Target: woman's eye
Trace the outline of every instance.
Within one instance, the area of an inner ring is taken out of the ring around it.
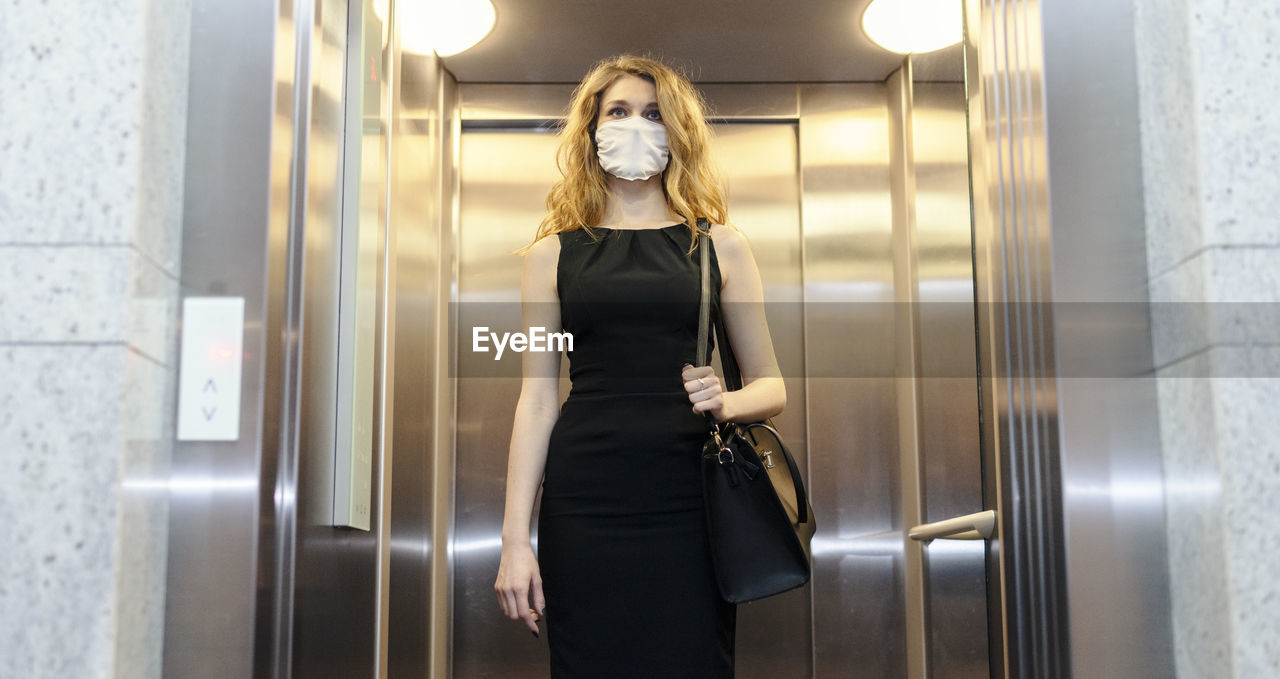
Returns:
[[[662,120],[661,115],[659,111],[655,110],[651,110],[646,114],[653,120]]]
[[[609,115],[613,116],[618,113],[625,113],[625,111],[619,107],[615,107],[609,111]]]

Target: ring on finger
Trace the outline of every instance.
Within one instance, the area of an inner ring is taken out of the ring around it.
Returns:
[[[702,378],[698,378],[697,380],[700,386],[701,387],[705,388],[705,384]]]

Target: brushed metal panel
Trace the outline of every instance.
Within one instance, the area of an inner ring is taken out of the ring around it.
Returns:
[[[437,458],[450,459],[451,449],[436,446],[442,432],[452,431],[452,419],[439,417],[437,400],[449,377],[441,371],[440,355],[448,349],[447,338],[442,342],[437,320],[447,306],[449,287],[441,283],[441,274],[448,271],[447,242],[441,239],[441,219],[446,207],[439,190],[443,168],[440,96],[444,78],[435,56],[414,55],[396,50],[392,65],[394,86],[387,116],[390,141],[388,164],[388,218],[393,232],[395,335],[393,442],[395,472],[391,484],[391,521],[389,541],[388,677],[427,677],[432,664],[432,611],[439,603],[432,579],[438,524],[435,520]],[[393,44],[398,45],[402,27],[392,26]]]
[[[917,309],[919,363],[918,398],[923,521],[930,522],[981,511],[984,507],[978,407],[978,374],[974,324],[973,245],[970,214],[964,89],[962,84],[927,83],[914,81],[911,113],[915,217]],[[985,547],[983,542],[935,541],[925,548],[926,607],[930,677],[965,679],[989,676]]]
[[[503,359],[512,362],[512,370],[495,374],[493,356],[470,351],[471,327],[519,328],[522,260],[510,252],[529,242],[543,214],[545,197],[556,174],[554,159],[556,139],[553,135],[518,131],[467,130],[461,134],[458,170],[460,178],[458,238],[456,399],[457,403],[453,616],[453,677],[546,677],[549,660],[546,644],[502,615],[493,590],[500,559],[507,456],[511,432],[511,419],[520,391],[519,353],[509,352]],[[567,361],[562,361],[562,397],[568,393]],[[463,113],[465,117],[468,89],[462,88]],[[530,533],[536,549],[536,529]]]
[[[1000,348],[995,338],[1000,319],[993,301],[992,270],[996,261],[992,244],[993,224],[998,215],[991,195],[998,176],[990,127],[988,106],[994,82],[992,78],[992,16],[983,0],[964,0],[963,5],[965,30],[963,43],[964,57],[966,110],[968,123],[970,202],[972,214],[975,301],[976,307],[975,322],[979,377],[980,445],[984,474],[983,505],[997,512],[997,535],[988,541],[987,560],[988,655],[992,677],[1011,677],[1009,646],[1011,636],[1006,593],[1013,579],[1006,567],[1003,533],[1007,505],[1003,491],[1007,480],[1000,461],[1001,451],[1007,449],[1003,424],[1008,416],[997,408],[1001,400],[994,395],[997,383],[990,374],[991,366],[997,365]]]
[[[333,525],[338,514],[336,483],[345,478],[349,481],[350,469],[339,470],[336,451],[340,427],[337,410],[341,385],[350,393],[350,375],[340,374],[340,338],[343,333],[339,315],[343,294],[343,190],[346,166],[347,113],[345,106],[348,19],[346,3],[329,0],[315,3],[315,23],[306,36],[310,84],[308,127],[304,151],[306,170],[302,177],[305,194],[300,223],[304,240],[301,392],[307,396],[302,402],[299,438],[305,469],[300,487],[300,521],[317,525]]]
[[[966,2],[966,46],[973,162],[979,348],[983,368],[984,454],[997,476],[1001,524],[992,554],[999,562],[1006,676],[1173,676],[1161,492],[1135,492],[1161,486],[1153,385],[1146,318],[1136,327],[1109,322],[1083,322],[1062,312],[1069,304],[1146,303],[1145,262],[1131,7],[1112,3],[1015,0],[985,0]],[[1079,35],[1099,36],[1082,50]]]
[[[1148,305],[1148,278],[1133,7],[1125,3],[1042,1],[1028,6],[1028,24],[1038,18],[1043,30],[1029,31],[1040,44],[1042,83],[1032,94],[1043,97],[1044,163],[1038,169],[1051,179],[1045,222],[1050,224],[1043,264],[1052,274],[1057,420],[1066,569],[1066,603],[1069,610],[1070,662],[1074,676],[1106,678],[1170,677],[1175,675],[1160,437]],[[1120,306],[1136,309],[1134,314],[1113,314],[1102,311]],[[1079,48],[1080,35],[1091,36],[1088,50]],[[1098,610],[1110,612],[1100,622]]]
[[[391,599],[392,475],[394,454],[395,410],[395,291],[389,283],[396,280],[395,241],[389,218],[389,181],[391,84],[398,71],[383,46],[390,43],[392,56],[398,51],[390,30],[393,19],[379,19],[372,0],[361,0],[350,8],[353,18],[348,35],[358,35],[362,44],[359,51],[348,49],[348,145],[359,148],[358,177],[348,179],[347,192],[358,186],[358,197],[354,218],[359,225],[362,251],[367,247],[376,253],[374,270],[375,348],[371,370],[373,410],[370,424],[373,428],[373,452],[379,472],[371,501],[378,538],[374,594],[376,610],[375,677],[390,676]]]
[[[965,77],[963,51],[963,42],[934,52],[910,55],[913,73],[913,83],[952,83],[963,84]]]
[[[800,161],[802,182],[803,248],[808,474],[815,513],[821,519],[813,543],[813,599],[814,677],[845,677],[853,667],[867,677],[904,677],[906,665],[902,600],[903,565],[896,394],[892,371],[895,357],[894,302],[887,96],[884,84],[806,85],[800,85]]]
[[[555,119],[565,115],[575,84],[554,83],[550,84],[500,84],[460,83],[461,119],[468,122],[537,119]]]
[[[416,245],[435,245],[431,210],[439,209],[437,191],[421,192],[415,166],[438,176],[439,153],[423,155],[410,137],[396,156],[389,153],[391,104],[408,110],[421,94],[428,110],[440,107],[440,81],[422,82],[412,67],[402,87],[397,44],[383,53],[383,27],[374,25],[371,1],[321,0],[296,4],[200,3],[193,24],[191,98],[184,234],[184,290],[246,297],[245,381],[242,402],[243,437],[234,444],[181,443],[175,454],[164,670],[167,676],[375,677],[388,675],[389,629],[410,635],[402,676],[421,676],[429,653],[425,619],[432,611],[425,587],[413,588],[413,577],[427,572],[432,514],[402,508],[394,539],[390,521],[392,439],[403,439],[406,482],[398,486],[401,504],[429,501],[433,451],[415,440],[434,414],[417,394],[440,388],[434,352],[422,362],[423,372],[393,383],[396,342],[408,347],[409,368],[436,327],[416,314],[419,303],[438,301],[413,275],[397,277],[397,262],[403,258],[411,275],[419,272]],[[362,395],[377,399],[362,415],[378,448],[373,465],[371,533],[330,526],[335,405]],[[334,347],[342,347],[337,322],[340,227],[352,227],[359,222],[359,237],[345,243],[362,255],[363,297],[346,303],[371,301],[370,270],[376,271],[372,364],[356,369],[349,383],[338,383]],[[388,206],[391,177],[403,181],[404,205]],[[392,547],[407,544],[394,555],[401,558],[392,596]],[[368,87],[358,85],[368,55],[372,59]],[[403,221],[405,236],[397,241],[390,214]],[[396,329],[396,307],[402,300],[408,321]],[[388,607],[391,599],[402,603],[393,624]],[[411,131],[420,114],[401,119]],[[396,399],[405,406],[394,420]]]
[[[286,49],[275,59],[276,42],[293,45],[292,3],[267,4],[242,0],[195,0],[192,5],[181,273],[182,295],[244,296],[245,327],[239,440],[232,442],[174,441],[170,486],[163,665],[163,676],[187,678],[249,676],[254,672],[256,635],[270,635],[271,623],[255,627],[255,612],[271,616],[271,602],[254,588],[259,572],[259,530],[263,532],[267,563],[275,526],[270,517],[273,475],[265,475],[279,435],[271,416],[278,411],[279,363],[278,314],[268,317],[279,288],[268,288],[267,272],[278,268],[288,256],[278,236],[288,231],[293,120],[294,53]],[[237,48],[232,54],[225,51],[230,35],[235,37]],[[266,522],[259,526],[260,503],[268,513]]]
[[[370,532],[332,526],[336,404],[353,396],[338,391],[337,368],[338,312],[343,202],[348,193],[344,184],[343,159],[347,152],[346,97],[360,90],[348,80],[350,11],[361,9],[342,0],[317,0],[307,34],[310,68],[307,81],[310,95],[309,130],[296,152],[305,155],[307,171],[294,182],[303,188],[303,205],[296,207],[294,229],[301,229],[305,244],[302,293],[301,370],[297,384],[299,404],[297,463],[297,520],[294,565],[292,663],[288,676],[327,677],[372,677],[378,675],[379,619],[378,600],[380,527],[372,516]],[[373,479],[387,473],[387,461],[379,456],[371,461]],[[351,154],[360,152],[359,138],[351,140]],[[352,186],[349,198],[356,201],[359,189]]]
[[[921,83],[916,78],[911,58],[888,81],[893,201],[899,433],[903,520],[909,526],[973,513],[983,509],[974,321],[973,276],[963,86]],[[908,541],[905,546],[905,602],[908,677],[989,677],[984,546],[940,540],[928,543]]]
[[[453,650],[453,578],[455,570],[455,546],[456,504],[455,499],[457,418],[456,383],[451,377],[457,374],[457,348],[452,341],[453,328],[458,327],[456,298],[458,274],[459,206],[460,183],[459,166],[461,131],[461,105],[456,80],[442,68],[440,107],[442,139],[440,246],[438,285],[441,292],[449,290],[448,305],[442,296],[437,306],[434,334],[436,345],[436,425],[432,525],[430,635],[430,677],[443,679],[452,676]]]
[[[380,289],[378,276],[384,228],[379,190],[385,187],[385,171],[374,174],[375,185],[365,187],[365,167],[371,164],[377,169],[384,140],[379,133],[377,110],[369,121],[364,117],[370,103],[378,104],[378,82],[366,82],[366,62],[371,68],[382,51],[381,24],[367,0],[347,2],[348,16],[343,58],[341,205],[339,213],[339,295],[337,307],[338,331],[336,365],[335,439],[332,524],[370,530],[373,515],[382,505],[373,503],[377,483],[372,475],[374,448],[374,385],[381,372],[375,362],[378,306]],[[370,128],[375,134],[365,135]]]
[[[1056,410],[1047,399],[1056,390],[1048,364],[1054,350],[1045,309],[1035,303],[1050,299],[1043,257],[1046,246],[1047,178],[1043,171],[1043,112],[1038,95],[1040,59],[1037,38],[1025,30],[1028,14],[1039,8],[1023,2],[1001,3],[990,8],[989,38],[991,86],[988,96],[997,137],[992,141],[987,162],[995,161],[992,211],[998,214],[985,244],[992,249],[991,271],[979,273],[997,287],[989,309],[997,354],[987,373],[995,376],[996,416],[1003,431],[1005,448],[999,451],[1003,496],[1000,536],[1009,589],[1004,599],[1009,627],[1006,645],[1009,661],[1006,671],[1016,675],[1070,676],[1060,500],[1057,470],[1060,450],[1055,444]]]
[[[891,186],[893,208],[892,239],[895,349],[894,366],[897,415],[901,526],[906,529],[923,523],[921,468],[921,365],[917,253],[914,153],[913,144],[913,96],[911,63],[908,59],[887,81]],[[910,539],[904,530],[900,538],[903,542],[903,614],[905,618],[906,676],[910,679],[922,679],[930,674],[929,653],[926,645],[927,629],[924,554],[925,545]]]
[[[793,121],[799,117],[798,85],[782,83],[733,83],[729,84],[699,83],[698,87],[708,102],[709,115],[712,119],[729,118],[771,119]]]

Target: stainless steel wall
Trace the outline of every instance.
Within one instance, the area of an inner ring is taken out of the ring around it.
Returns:
[[[964,83],[914,83],[912,89],[912,124],[917,264],[919,387],[918,396],[922,522],[933,522],[990,509],[983,500],[984,477],[980,441],[979,391],[974,302],[973,243],[968,175],[968,155]],[[937,679],[987,677],[1001,666],[990,662],[988,633],[986,545],[983,541],[936,541],[925,548],[924,567],[929,676]]]
[[[837,85],[801,85],[800,132],[804,228],[804,280],[807,423],[810,457],[807,477],[819,526],[813,542],[813,651],[815,676],[838,676],[854,667],[871,677],[906,677],[903,547],[895,374],[893,229],[894,220],[891,190],[888,93],[883,84]]]
[[[245,1],[200,0],[193,3],[183,223],[181,295],[215,295],[245,297],[245,308],[239,440],[232,442],[175,442],[171,472],[163,672],[168,677],[251,676],[255,661],[255,614],[270,615],[273,572],[259,571],[259,508],[273,506],[271,481],[260,483],[264,461],[273,459],[281,432],[278,426],[281,349],[278,329],[280,298],[267,283],[268,271],[277,272],[287,239],[292,169],[291,138],[295,128],[295,56],[291,49],[277,50],[278,41],[293,45],[295,8]],[[229,55],[225,48],[232,34],[240,48]]]
[[[970,121],[980,361],[983,369],[984,460],[998,481],[987,489],[988,501],[1000,506],[999,538],[993,545],[993,572],[998,574],[1006,644],[1002,650],[1008,677],[1170,677],[1173,673],[1162,485],[1146,291],[1146,257],[1131,6],[1121,3],[1044,0],[967,0],[965,45]]]
[[[452,401],[439,344],[447,347],[448,307],[439,290],[452,287],[452,216],[440,194],[455,194],[448,149],[456,138],[452,81],[434,57],[402,56],[395,22],[377,13],[374,1],[325,0],[271,4],[220,1],[195,3],[184,237],[183,295],[212,294],[247,298],[240,440],[228,443],[181,442],[174,451],[164,675],[176,677],[331,677],[446,676],[448,654],[431,649],[439,628],[447,644],[447,605]],[[351,487],[368,493],[369,530],[337,526],[343,453],[349,451],[370,467]]]
[[[894,208],[895,333],[903,525],[907,528],[976,513],[985,509],[979,433],[978,370],[975,344],[972,240],[963,83],[917,83],[914,56],[888,80],[892,181]],[[989,677],[985,541],[940,539],[927,542],[905,542],[907,674],[911,677]]]
[[[1054,372],[1057,376],[1056,427],[1060,449],[1065,575],[1073,677],[1174,677],[1174,669],[1165,521],[1165,501],[1150,316],[1133,5],[1121,3],[1042,0],[1037,11],[1042,26],[1044,126],[1050,231],[1046,255],[1052,275]],[[1098,610],[1123,612],[1098,625]],[[1088,49],[1079,48],[1081,35],[1094,36]],[[1034,5],[1021,10],[1033,17]]]
[[[455,421],[451,360],[452,299],[457,274],[455,221],[451,198],[456,192],[452,158],[456,141],[456,92],[453,80],[434,57],[403,53],[398,60],[398,85],[393,106],[389,202],[396,260],[394,265],[396,358],[394,367],[395,401],[392,430],[396,469],[391,487],[390,584],[388,589],[389,677],[447,677],[451,559],[453,462]]]
[[[293,486],[282,484],[297,502],[280,504],[280,519],[293,523],[293,536],[282,536],[276,548],[287,551],[292,537],[292,556],[286,554],[278,566],[292,579],[292,607],[279,613],[289,621],[293,633],[278,643],[289,643],[288,664],[277,664],[277,676],[338,677],[376,676],[382,633],[379,602],[384,559],[380,549],[386,516],[378,509],[383,476],[391,472],[390,451],[383,449],[373,456],[370,476],[362,481],[372,484],[370,531],[334,526],[334,501],[339,483],[339,449],[350,444],[338,439],[337,407],[351,407],[355,394],[350,388],[341,392],[337,349],[343,325],[351,322],[340,302],[341,261],[357,254],[343,246],[343,233],[360,226],[344,216],[343,204],[358,201],[361,195],[343,170],[347,162],[358,162],[364,136],[348,133],[347,98],[361,96],[361,89],[348,79],[348,61],[364,62],[359,31],[362,5],[341,0],[322,0],[314,5],[311,26],[302,35],[310,70],[298,82],[310,85],[305,144],[294,145],[294,153],[306,167],[305,174],[294,176],[304,204],[296,205],[290,230],[301,235],[305,249],[288,283],[301,308],[297,372],[298,436],[296,449],[279,451],[297,471]],[[374,230],[375,241],[382,241],[383,232]],[[282,591],[288,587],[287,580],[277,584]],[[375,362],[362,368],[373,372]],[[381,252],[386,242],[376,242]]]

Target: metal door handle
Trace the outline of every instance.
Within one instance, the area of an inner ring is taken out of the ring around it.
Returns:
[[[981,512],[957,517],[937,522],[920,525],[910,529],[908,533],[910,538],[920,541],[930,541],[936,539],[946,539],[969,540],[988,539],[994,535],[996,526],[996,514],[993,509]]]

